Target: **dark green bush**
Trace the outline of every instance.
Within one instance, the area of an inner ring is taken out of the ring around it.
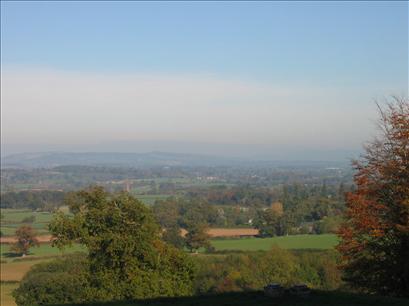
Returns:
[[[82,255],[74,255],[62,259],[58,259],[51,262],[43,263],[36,265],[26,274],[13,294],[18,305],[40,305],[49,304],[78,303],[83,302],[88,300],[89,283],[88,266],[86,257]]]
[[[304,283],[313,288],[322,289],[338,289],[341,285],[341,273],[337,268],[338,255],[334,252],[328,251],[298,251],[292,252],[274,247],[270,252],[262,252],[240,253],[228,255],[200,256],[196,258],[198,268],[198,272],[195,284],[196,292],[201,294],[248,290],[261,290],[266,284],[275,282],[285,285],[290,285],[298,283]]]

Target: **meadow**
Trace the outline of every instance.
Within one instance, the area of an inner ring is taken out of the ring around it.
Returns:
[[[49,257],[58,256],[75,252],[81,251],[85,251],[85,248],[77,244],[75,244],[62,250],[61,250],[56,247],[52,247],[50,243],[41,243],[38,247],[34,247],[30,249],[28,256],[26,256],[27,259],[31,258],[44,257]],[[4,261],[9,261],[17,259],[21,257],[16,257],[11,251],[11,244],[0,244],[1,260]]]
[[[14,235],[17,228],[24,224],[30,225],[31,227],[35,229],[38,234],[47,234],[48,230],[47,228],[49,223],[53,217],[53,214],[49,212],[38,212],[27,209],[1,209],[2,218],[1,223],[1,229],[2,235],[6,236],[10,236]],[[26,219],[34,216],[34,222],[22,222]]]
[[[164,200],[170,196],[171,195],[163,194],[159,194],[151,195],[147,194],[145,195],[135,195],[136,198],[141,201],[145,204],[148,205],[152,205],[154,204],[156,200]]]
[[[338,239],[336,235],[332,234],[323,234],[321,235],[304,235],[284,236],[268,238],[245,238],[223,239],[213,239],[211,242],[216,251],[233,251],[237,250],[244,251],[250,251],[269,250],[274,245],[284,249],[330,249],[337,245]]]

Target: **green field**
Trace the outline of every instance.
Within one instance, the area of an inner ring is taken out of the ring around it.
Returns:
[[[28,256],[38,257],[43,256],[55,256],[67,254],[79,251],[85,251],[85,248],[78,244],[76,244],[70,247],[65,248],[63,251],[59,250],[57,247],[53,247],[49,244],[48,243],[44,243],[39,246],[40,247],[35,247],[31,248]],[[11,246],[8,244],[2,244],[0,245],[1,255],[1,259],[3,260],[14,259],[16,258],[12,253],[10,250]]]
[[[37,212],[25,209],[2,209],[1,212],[3,218],[1,221],[1,230],[2,234],[6,236],[10,236],[14,235],[17,228],[23,225],[22,221],[28,217],[34,216],[35,219],[33,223],[26,223],[36,230],[37,234],[44,234],[48,233],[48,224],[51,220],[54,214],[47,212]]]
[[[35,222],[41,223],[48,222],[52,219],[52,214],[48,212],[36,212],[31,210],[25,209],[1,209],[1,212],[3,216],[2,222],[6,223],[10,223],[21,222],[24,218],[32,216],[35,216]]]
[[[164,200],[170,196],[171,195],[163,194],[158,194],[154,195],[136,195],[134,196],[145,204],[148,205],[152,205],[154,204],[156,200]]]
[[[269,238],[248,238],[226,239],[213,239],[211,242],[217,251],[222,251],[237,250],[248,251],[269,250],[274,245],[278,246],[285,249],[331,249],[338,243],[338,239],[336,235],[330,234],[323,234],[321,235],[303,235],[285,236]]]

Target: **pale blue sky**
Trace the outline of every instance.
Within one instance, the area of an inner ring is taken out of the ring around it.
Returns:
[[[2,142],[11,144],[38,143],[57,144],[63,134],[65,142],[74,146],[90,142],[156,140],[274,145],[292,147],[296,142],[302,148],[355,149],[371,135],[373,127],[371,120],[375,118],[373,100],[391,94],[408,94],[408,2],[97,2],[1,2],[2,87],[3,125]],[[100,117],[94,115],[98,107],[102,108]],[[129,113],[144,114],[134,117]],[[96,126],[86,126],[93,121]],[[77,121],[77,128],[70,124]],[[282,126],[293,126],[283,130]]]

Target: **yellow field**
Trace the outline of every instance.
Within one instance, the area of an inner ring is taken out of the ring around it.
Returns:
[[[11,294],[13,290],[17,288],[19,284],[15,283],[1,283],[0,288],[0,293],[1,291],[0,298],[0,305],[3,306],[16,306],[14,299]]]
[[[51,259],[37,259],[39,260],[20,261],[1,263],[0,268],[1,274],[1,278],[0,276],[1,281],[8,281],[17,282],[21,280],[25,274],[29,271],[32,266],[41,262],[44,262]],[[16,306],[14,299],[11,294],[14,289],[18,287],[19,283],[1,283],[1,290],[0,299],[1,301],[0,306]]]
[[[1,263],[1,278],[0,276],[1,281],[20,281],[25,274],[27,272],[28,272],[31,267],[35,264],[46,261],[47,260],[41,259],[37,260],[23,261],[18,261],[5,263]]]

